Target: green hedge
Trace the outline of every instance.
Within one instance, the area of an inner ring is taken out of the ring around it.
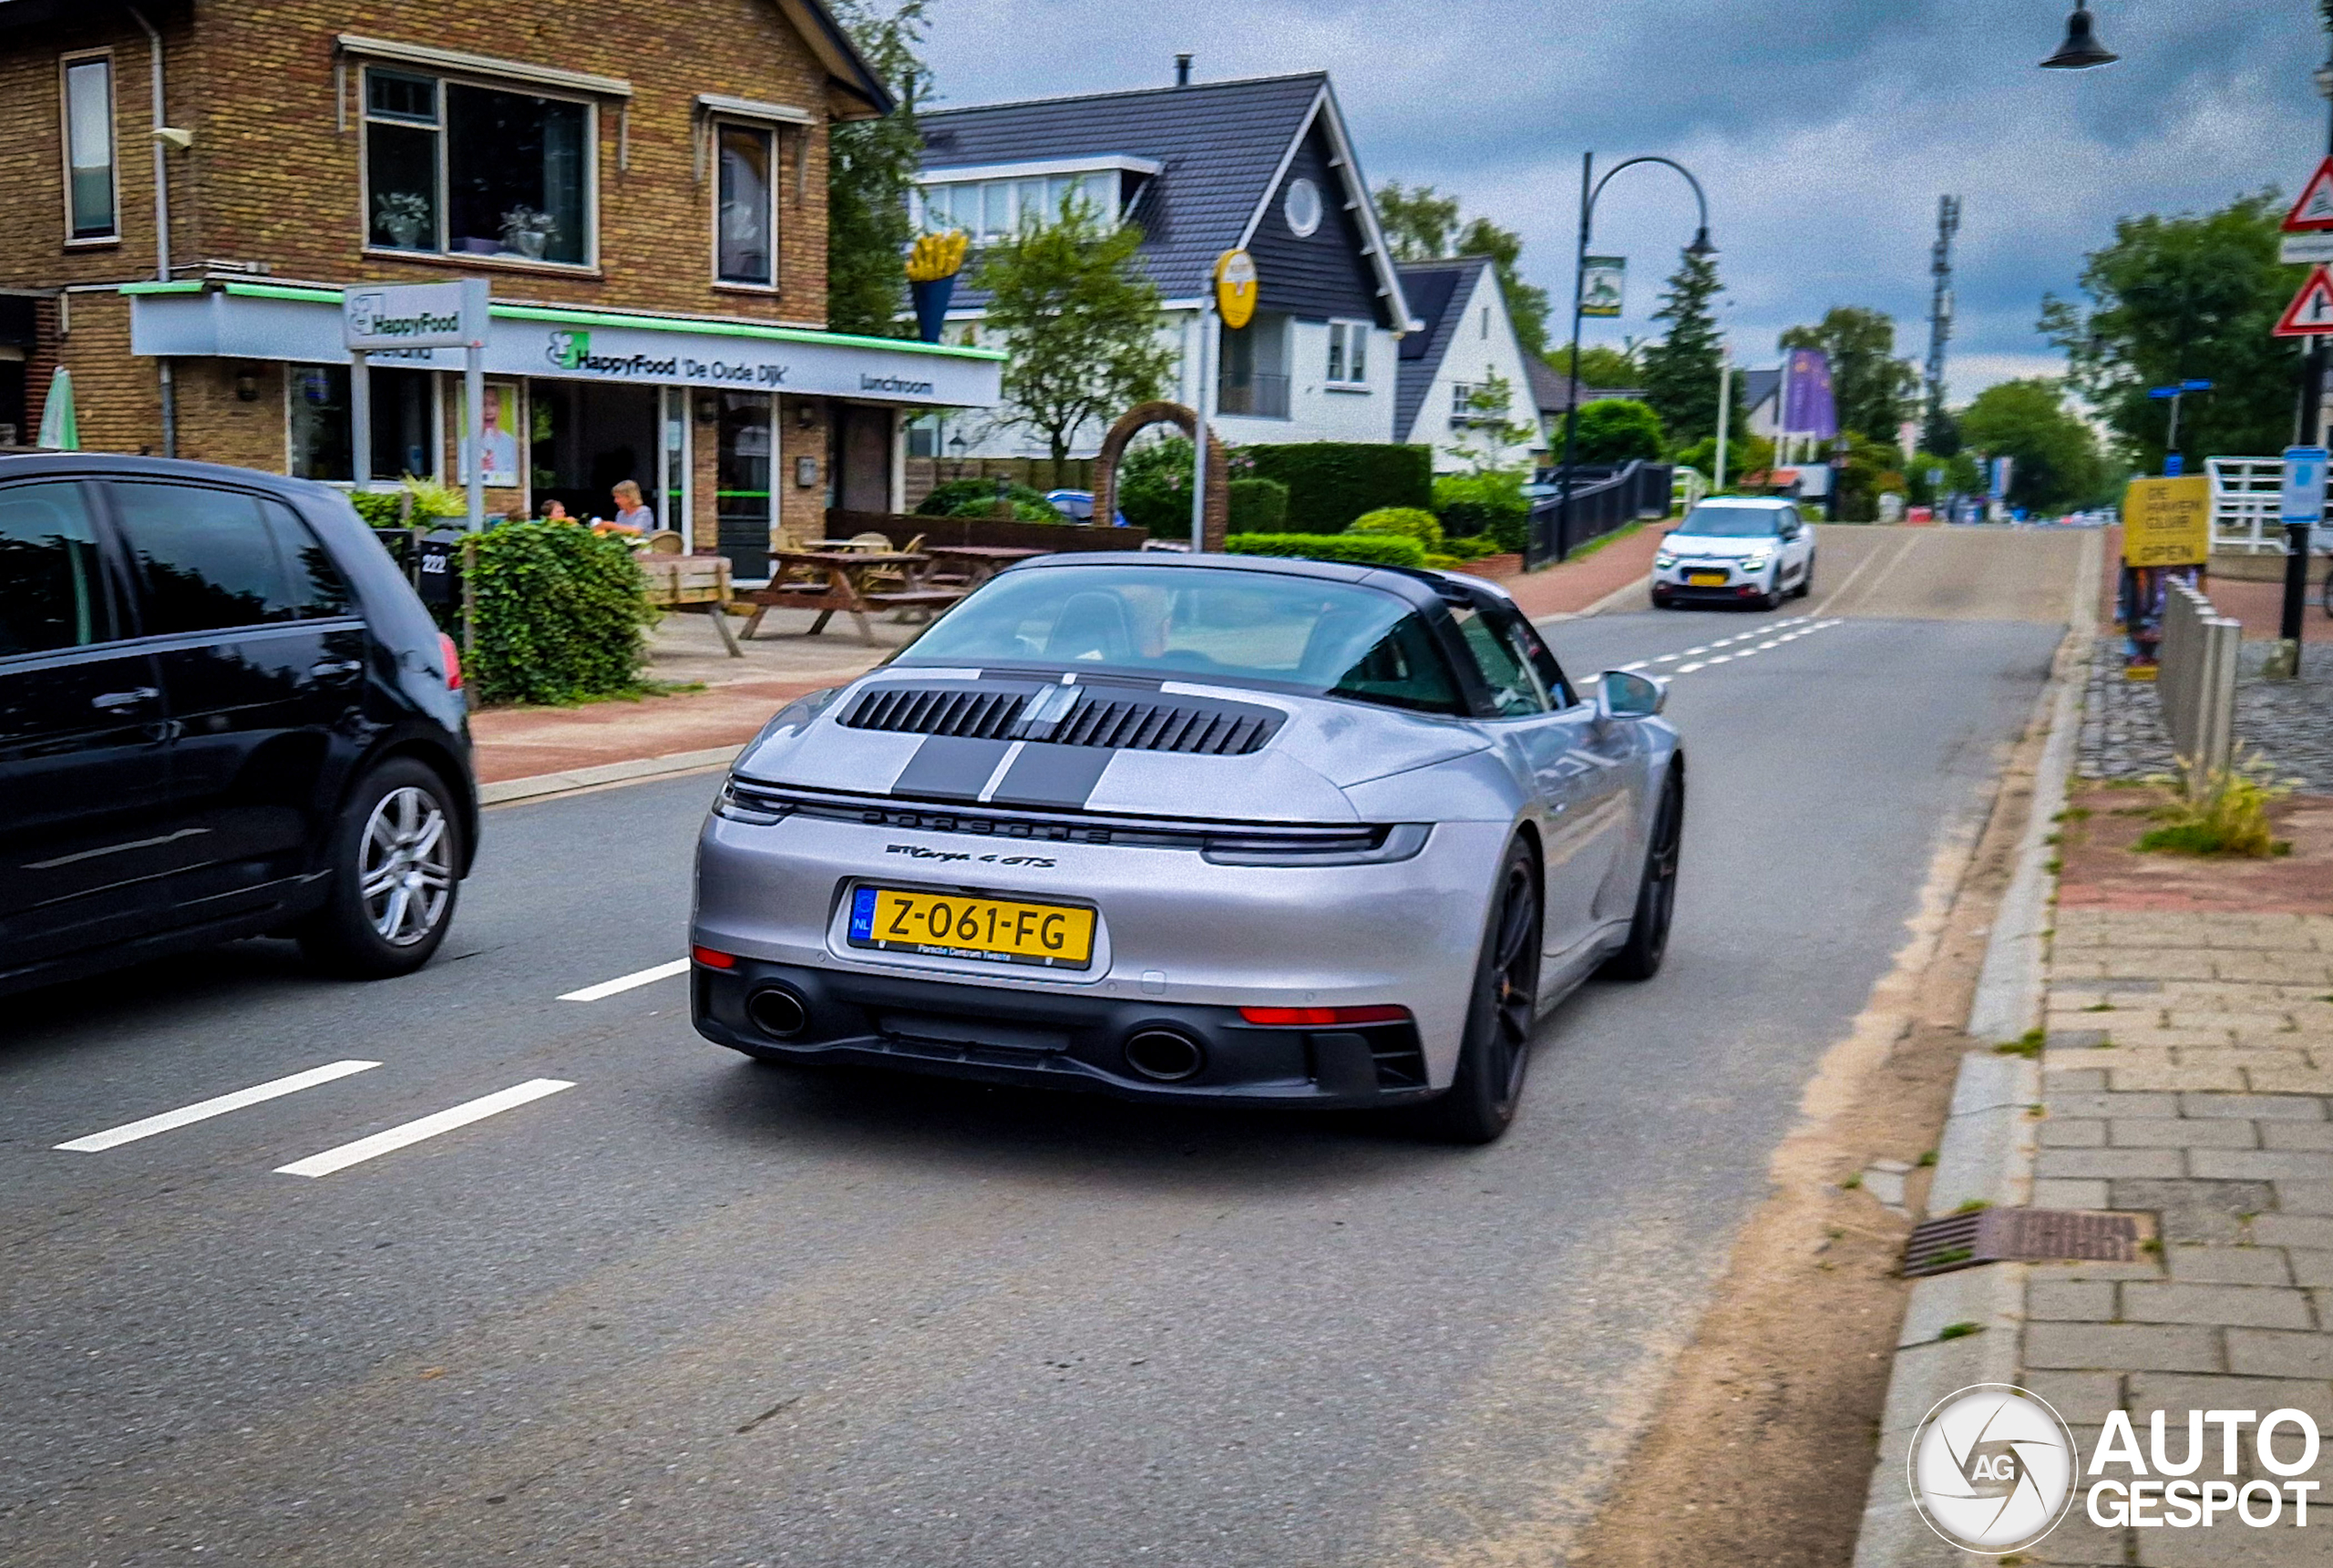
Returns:
[[[1432,512],[1413,507],[1386,507],[1372,511],[1354,520],[1348,532],[1354,535],[1372,535],[1393,536],[1413,539],[1427,553],[1440,552],[1444,547],[1444,531]]]
[[[1514,472],[1494,471],[1480,475],[1451,475],[1436,479],[1434,487],[1434,507],[1448,538],[1488,537],[1505,552],[1522,553],[1526,547],[1531,502],[1521,492],[1522,476]]]
[[[1257,477],[1231,479],[1227,486],[1229,532],[1271,534],[1286,531],[1290,493],[1287,486],[1274,479]]]
[[[998,482],[992,479],[967,478],[947,481],[937,486],[916,507],[917,513],[925,516],[992,517],[998,497]],[[1017,520],[1057,523],[1064,520],[1062,513],[1044,498],[1043,493],[1022,484],[1009,483],[1003,487],[1005,499],[1011,504],[1012,516]]]
[[[1285,445],[1258,445],[1243,448],[1256,477],[1279,480],[1290,492],[1288,522],[1291,529],[1319,534],[1339,533],[1364,513],[1389,507],[1429,507],[1432,501],[1432,452],[1424,446],[1347,443],[1307,443]]]
[[[1419,568],[1424,565],[1425,552],[1416,540],[1397,535],[1328,534],[1232,534],[1225,541],[1226,553],[1348,562],[1355,564]]]
[[[644,579],[627,545],[574,524],[521,520],[493,527],[477,537],[470,577],[476,605],[476,641],[466,664],[468,679],[481,702],[562,704],[624,692],[638,686],[645,657],[643,629],[656,618],[646,600]]]

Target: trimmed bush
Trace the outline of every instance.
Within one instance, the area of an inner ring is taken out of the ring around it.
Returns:
[[[360,492],[351,494],[350,500],[353,507],[365,522],[375,528],[404,527],[400,514],[403,503],[402,496],[394,492]]]
[[[1417,568],[1425,563],[1425,552],[1415,539],[1398,535],[1370,535],[1359,534],[1313,535],[1291,534],[1236,534],[1227,538],[1226,553],[1348,562],[1353,564]]]
[[[1393,507],[1427,508],[1432,498],[1432,452],[1424,446],[1349,443],[1301,443],[1286,445],[1256,445],[1243,449],[1257,477],[1278,480],[1290,489],[1289,527],[1314,534],[1340,532],[1368,511]]]
[[[638,687],[644,658],[643,629],[656,618],[646,600],[643,577],[626,544],[570,523],[523,521],[502,524],[478,535],[470,576],[476,604],[476,642],[466,663],[468,677],[480,702],[562,704],[622,692]]]
[[[928,516],[982,517],[992,516],[999,496],[999,483],[993,479],[968,478],[947,481],[936,486],[916,508],[918,514]],[[1007,483],[1003,487],[1003,497],[1012,506],[1013,517],[1019,520],[1060,522],[1064,516],[1045,500],[1043,493],[1024,485]]]
[[[1575,458],[1582,464],[1617,464],[1632,460],[1659,461],[1665,447],[1665,437],[1660,415],[1649,405],[1631,399],[1607,398],[1588,403],[1578,409]],[[1553,444],[1556,453],[1563,451],[1563,433],[1558,428]]]
[[[1521,553],[1525,548],[1531,503],[1522,493],[1523,475],[1509,471],[1494,471],[1479,475],[1452,475],[1436,479],[1434,489],[1434,506],[1447,537],[1487,537],[1502,553]]]
[[[1228,485],[1228,530],[1244,533],[1277,533],[1286,531],[1290,494],[1287,486],[1269,477],[1233,478]]]
[[[1418,543],[1422,549],[1430,553],[1442,551],[1444,544],[1444,531],[1431,511],[1408,507],[1387,507],[1372,511],[1354,520],[1348,531],[1359,535],[1387,535],[1411,538]]]

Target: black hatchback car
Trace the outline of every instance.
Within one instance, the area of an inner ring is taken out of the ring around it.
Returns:
[[[0,456],[0,994],[237,937],[295,935],[309,957],[336,973],[369,979],[408,972],[427,961],[444,938],[476,844],[478,808],[457,653],[345,498],[323,485],[203,464],[77,453]]]

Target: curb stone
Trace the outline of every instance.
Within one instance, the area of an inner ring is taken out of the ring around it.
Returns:
[[[478,786],[480,806],[489,807],[540,799],[581,791],[728,765],[745,748],[732,745],[595,765],[569,771],[506,780]]]
[[[1854,1558],[1854,1568],[1959,1568],[1974,1559],[1936,1534],[1920,1517],[1905,1480],[1911,1434],[1937,1401],[1963,1387],[2018,1380],[2028,1267],[2002,1262],[1915,1281],[1909,1294],[1882,1417],[1879,1447]],[[2100,553],[2086,549],[2077,577],[2066,658],[2043,698],[2051,725],[2035,772],[2031,805],[2010,882],[1994,917],[1965,1032],[1980,1042],[2014,1040],[2040,1022],[2046,979],[2045,958],[2054,877],[2048,864],[2081,730],[2080,702],[2096,641],[2094,628]],[[2040,1126],[2028,1109],[2041,1102],[2040,1063],[1979,1048],[1963,1054],[1927,1202],[1929,1214],[1948,1213],[1968,1201],[2009,1207],[2030,1201]],[[1937,1337],[1946,1325],[1977,1323],[1982,1331],[1947,1340]]]

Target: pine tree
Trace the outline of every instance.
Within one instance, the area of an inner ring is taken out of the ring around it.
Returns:
[[[1664,340],[1646,345],[1639,353],[1645,401],[1657,412],[1672,446],[1689,446],[1714,435],[1720,376],[1721,345],[1712,307],[1716,296],[1722,292],[1712,259],[1687,254],[1670,279],[1654,319],[1670,323]],[[1737,377],[1733,430],[1743,433]]]

